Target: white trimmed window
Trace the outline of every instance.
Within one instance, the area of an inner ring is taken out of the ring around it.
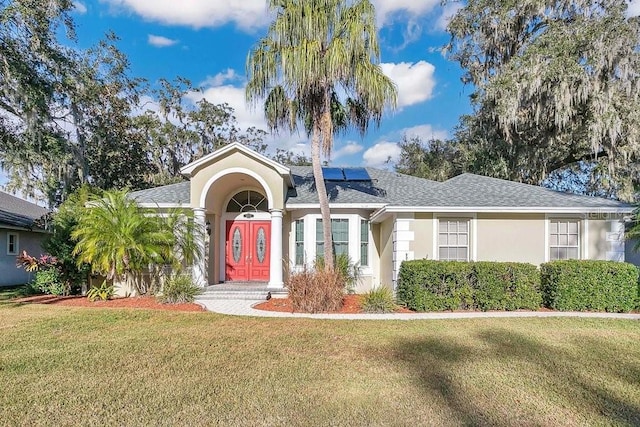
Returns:
[[[580,259],[580,221],[575,219],[549,219],[549,260]]]
[[[469,261],[469,235],[470,223],[469,219],[459,219],[439,218],[438,223],[438,260],[461,261]]]
[[[343,254],[349,255],[349,219],[331,219],[331,226],[334,256],[337,256]],[[324,250],[324,239],[322,223],[322,219],[316,219],[316,257],[322,257]]]
[[[304,264],[304,220],[296,220],[295,223],[295,265],[300,266]]]
[[[17,233],[13,233],[9,232],[11,233],[7,233],[7,255],[18,255],[19,249],[19,236]]]
[[[368,220],[361,219],[360,224],[360,267],[369,267],[369,232],[370,224]]]

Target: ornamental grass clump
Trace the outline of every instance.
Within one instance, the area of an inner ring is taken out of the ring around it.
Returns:
[[[363,296],[361,304],[363,311],[367,313],[390,313],[395,311],[397,307],[392,291],[387,286],[381,286],[371,290]]]
[[[306,269],[300,272],[295,272],[290,275],[288,279],[288,285],[289,295],[294,310],[297,311],[313,313],[320,312],[338,311],[342,308],[345,291],[345,281],[343,276],[339,272],[322,270],[310,270]]]
[[[169,304],[188,303],[193,302],[196,296],[201,293],[202,289],[194,283],[192,277],[186,274],[178,274],[168,278],[163,287],[162,294],[158,298],[160,302]]]

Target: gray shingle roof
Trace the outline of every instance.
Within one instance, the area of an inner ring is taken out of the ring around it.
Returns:
[[[37,205],[37,204],[24,200],[4,192],[0,191],[0,223],[7,225],[19,227],[30,228],[34,227],[34,221],[42,217],[48,213],[48,209]]]
[[[578,207],[583,208],[617,208],[630,206],[614,200],[555,191],[547,188],[477,175],[467,173],[452,178],[442,184],[437,194],[439,201],[443,202],[443,206],[468,206],[491,207],[526,207],[539,208],[543,207],[562,208]]]
[[[605,208],[609,209],[628,208],[632,206],[614,200],[569,194],[548,189],[542,187],[471,174],[463,174],[444,182],[438,182],[385,170],[366,168],[372,179],[371,183],[365,182],[326,182],[330,202],[337,204],[380,204],[403,207],[413,206],[443,208],[485,207],[508,208]],[[288,190],[287,205],[314,204],[318,203],[311,166],[290,166],[296,188]],[[184,182],[135,192],[131,194],[138,202],[159,204],[168,203],[189,203],[190,197],[189,182]]]
[[[190,182],[188,181],[138,191],[132,192],[130,196],[135,199],[138,203],[161,204],[186,204],[190,203]]]

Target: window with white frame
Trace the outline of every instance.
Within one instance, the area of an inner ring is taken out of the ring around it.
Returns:
[[[304,264],[304,220],[296,220],[295,223],[295,265],[300,266]]]
[[[7,233],[7,255],[18,255],[19,249],[19,237],[17,233]]]
[[[365,267],[369,266],[369,230],[370,224],[368,220],[361,219],[360,224],[360,266]]]
[[[469,261],[469,219],[457,219],[439,218],[438,223],[438,260],[463,261]]]
[[[349,219],[331,219],[331,226],[334,256],[337,256],[343,254],[349,255]],[[322,219],[316,219],[316,257],[322,257],[324,250],[324,237],[323,232]]]
[[[580,239],[579,232],[580,226],[580,221],[576,219],[549,219],[549,259],[553,260],[576,259],[580,259]]]

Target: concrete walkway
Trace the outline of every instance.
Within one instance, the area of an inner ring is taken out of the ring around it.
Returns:
[[[265,301],[247,300],[203,300],[195,301],[210,311],[222,314],[241,316],[301,318],[358,320],[399,320],[452,319],[487,318],[517,318],[572,317],[640,320],[640,314],[614,313],[570,312],[528,312],[524,311],[506,312],[458,312],[416,313],[370,314],[330,314],[326,313],[316,314],[280,312],[273,312],[253,309],[253,305]]]

